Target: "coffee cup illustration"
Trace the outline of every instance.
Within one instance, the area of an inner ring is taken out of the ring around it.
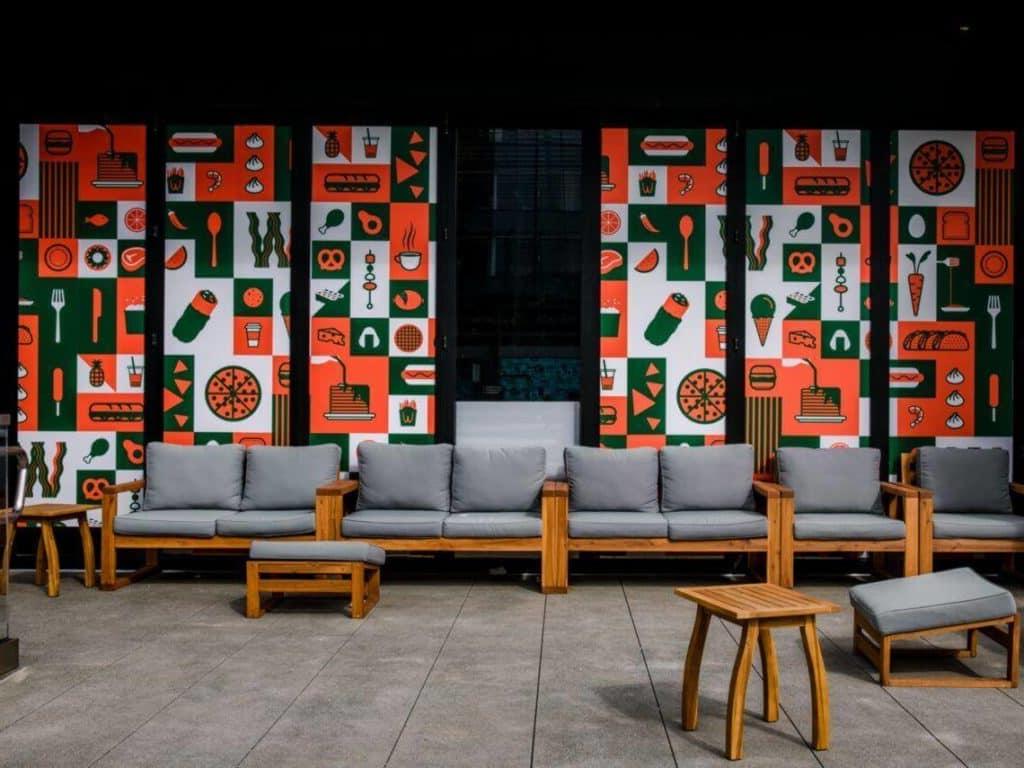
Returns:
[[[255,348],[259,346],[262,332],[262,324],[259,322],[249,322],[244,325],[247,346],[250,348]]]
[[[410,271],[414,271],[419,268],[422,258],[422,254],[417,251],[402,251],[394,256],[394,260],[403,270]]]

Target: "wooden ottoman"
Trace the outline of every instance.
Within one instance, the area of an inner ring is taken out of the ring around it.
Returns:
[[[958,569],[858,585],[850,590],[849,597],[854,610],[854,648],[870,660],[880,673],[880,681],[883,686],[936,687],[1017,687],[1019,682],[1020,618],[1015,600],[1010,592],[986,580],[969,568]],[[1005,677],[995,678],[954,674],[939,676],[894,675],[891,671],[892,642],[896,640],[914,639],[966,630],[966,647],[962,649],[897,649],[909,653],[952,656],[959,658],[976,656],[979,631],[1007,648],[1007,669]]]
[[[363,542],[349,541],[266,541],[252,542],[247,567],[246,617],[259,618],[275,602],[286,594],[318,594],[351,595],[350,617],[363,619],[373,608],[380,598],[380,567],[385,563],[385,551],[380,547]],[[261,592],[269,592],[272,596],[264,602]]]

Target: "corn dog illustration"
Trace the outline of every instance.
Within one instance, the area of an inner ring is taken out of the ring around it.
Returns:
[[[997,410],[1000,404],[1000,377],[996,372],[989,375],[988,405],[991,409],[991,418],[992,422],[996,422],[997,418]]]
[[[762,191],[766,191],[767,185],[767,180],[770,173],[771,155],[771,149],[770,144],[766,141],[762,141],[759,145],[758,158],[759,165],[758,167],[761,178],[761,185]]]
[[[64,398],[64,373],[62,368],[56,366],[52,373],[52,395],[55,405],[55,415],[60,416],[61,403]]]

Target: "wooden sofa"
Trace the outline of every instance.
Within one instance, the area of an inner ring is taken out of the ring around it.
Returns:
[[[923,447],[901,455],[901,479],[920,494],[919,559],[921,573],[932,573],[935,553],[1002,553],[1012,560],[1015,553],[1024,552],[1024,515],[1015,514],[1014,502],[1024,498],[1024,484],[1009,482],[1009,453],[1003,449]]]
[[[780,495],[780,585],[791,588],[794,584],[794,558],[797,553],[853,553],[870,552],[878,555],[897,554],[902,556],[904,577],[919,573],[919,553],[918,490],[907,485],[879,481],[880,451],[870,448],[822,449],[780,447],[776,457]]]
[[[561,559],[556,549],[563,538],[558,522],[564,523],[565,484],[545,480],[545,450],[540,447],[485,448],[442,444],[424,446],[383,444],[367,441],[358,445],[359,482],[352,481],[339,491],[344,499],[328,509],[331,538],[364,540],[393,552],[537,553],[541,560],[540,589],[546,593],[565,591],[565,578],[558,569]]]
[[[159,569],[159,550],[247,551],[254,539],[307,540],[331,538],[331,521],[338,517],[344,495],[355,483],[338,479],[340,449],[333,445],[302,447],[182,446],[153,442],[147,446],[147,477],[139,480],[105,487],[102,502],[101,557],[101,589],[116,590]],[[117,575],[117,551],[137,548],[145,552],[145,565],[129,574]],[[119,494],[131,493],[136,510],[119,515]],[[145,491],[141,506],[137,499]]]
[[[749,553],[764,556],[767,581],[779,583],[778,531],[783,491],[777,484],[753,481],[753,448],[745,444],[713,447],[673,446],[657,450],[650,448],[611,450],[575,446],[566,449],[566,470],[569,482],[558,484],[559,497],[551,499],[552,514],[551,529],[563,538],[555,550],[560,559],[550,570],[559,576],[558,591],[567,590],[571,552],[619,552],[716,554]]]

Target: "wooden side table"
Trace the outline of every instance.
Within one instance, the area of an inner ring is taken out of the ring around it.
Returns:
[[[839,612],[840,607],[831,602],[820,600],[771,584],[743,584],[700,588],[676,588],[676,594],[697,604],[697,612],[684,666],[681,705],[683,730],[696,730],[698,723],[700,666],[711,616],[715,616],[741,626],[742,634],[732,674],[729,694],[725,752],[730,761],[742,758],[743,717],[747,684],[755,646],[759,644],[763,675],[764,721],[775,722],[778,718],[778,673],[777,658],[771,632],[773,628],[794,626],[800,628],[811,683],[813,748],[824,751],[829,745],[829,704],[825,669],[816,631],[815,616],[819,613]]]
[[[53,528],[54,522],[73,519],[77,520],[82,542],[84,566],[84,586],[92,588],[95,584],[95,558],[92,538],[87,519],[87,512],[92,509],[97,509],[96,505],[84,505],[49,503],[24,506],[18,520],[39,522],[41,534],[36,555],[35,584],[40,585],[46,584],[48,597],[59,597],[60,585],[60,570],[58,554]],[[10,555],[17,526],[12,526],[4,550],[4,571],[8,571]]]

